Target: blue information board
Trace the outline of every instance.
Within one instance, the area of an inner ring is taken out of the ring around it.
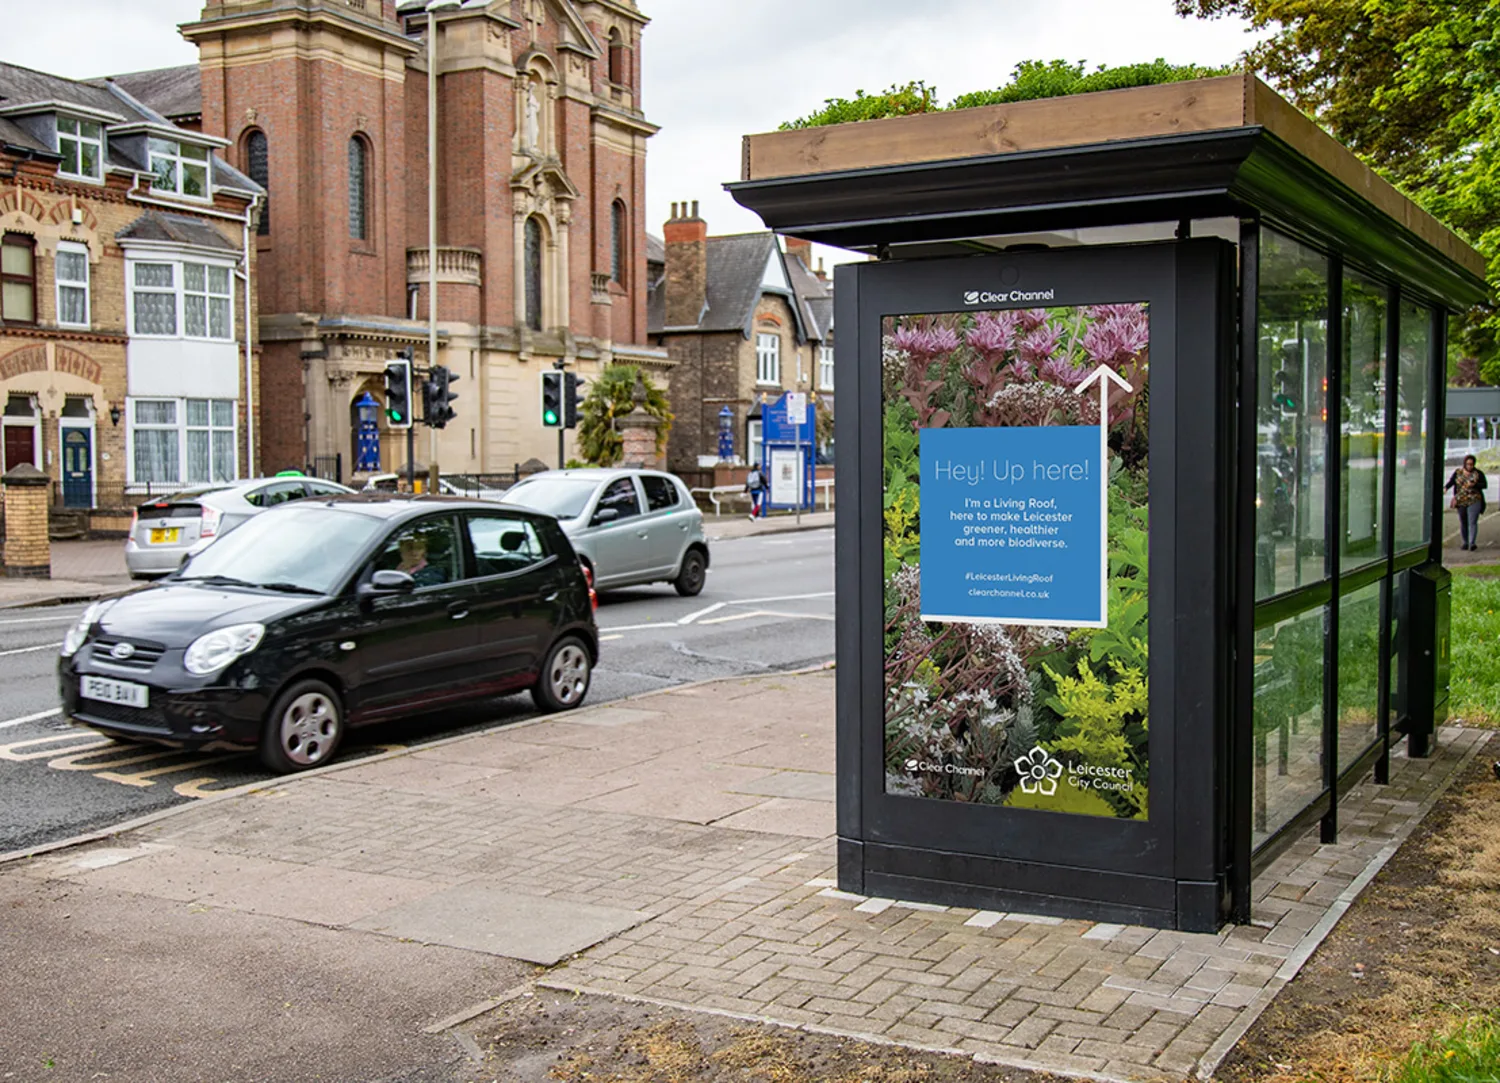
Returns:
[[[813,510],[815,503],[816,469],[815,460],[816,425],[816,406],[808,400],[799,425],[789,417],[786,393],[773,401],[762,406],[762,469],[770,487],[766,506],[771,510],[794,509],[800,505],[803,510]]]
[[[920,499],[921,613],[924,620],[1097,627],[1107,624],[1104,503],[1107,498],[1099,426],[1040,426],[927,429],[920,431]]]

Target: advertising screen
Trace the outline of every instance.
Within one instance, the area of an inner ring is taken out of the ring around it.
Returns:
[[[1149,313],[1143,302],[887,316],[882,323],[885,790],[888,794],[1134,820],[1148,819]]]

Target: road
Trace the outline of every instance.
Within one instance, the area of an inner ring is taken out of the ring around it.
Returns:
[[[605,593],[597,613],[602,652],[587,702],[599,703],[696,680],[797,668],[830,660],[834,654],[832,529],[712,542],[712,564],[705,589],[697,598],[681,598],[667,585]],[[60,718],[55,674],[57,646],[84,606],[0,610],[0,854],[76,835],[269,777],[253,754],[187,753],[151,746],[117,744]],[[350,732],[339,757],[345,759],[511,723],[536,715],[529,696],[521,695]]]

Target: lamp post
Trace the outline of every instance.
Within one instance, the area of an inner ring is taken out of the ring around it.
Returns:
[[[430,0],[425,9],[427,16],[427,56],[428,78],[427,97],[428,151],[428,219],[429,297],[429,369],[437,364],[437,225],[437,95],[436,40],[437,12],[462,8],[462,0]],[[435,482],[438,469],[435,429],[429,425],[429,462],[430,482]]]

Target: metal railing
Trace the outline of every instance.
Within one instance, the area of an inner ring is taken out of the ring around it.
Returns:
[[[704,488],[700,487],[690,489],[691,494],[706,496],[713,508],[713,514],[717,517],[723,515],[722,504],[742,503],[748,507],[750,500],[749,495],[742,485],[724,485]],[[814,480],[815,490],[821,490],[823,495],[824,511],[832,511],[834,479]],[[817,501],[815,494],[814,503],[814,511]]]

